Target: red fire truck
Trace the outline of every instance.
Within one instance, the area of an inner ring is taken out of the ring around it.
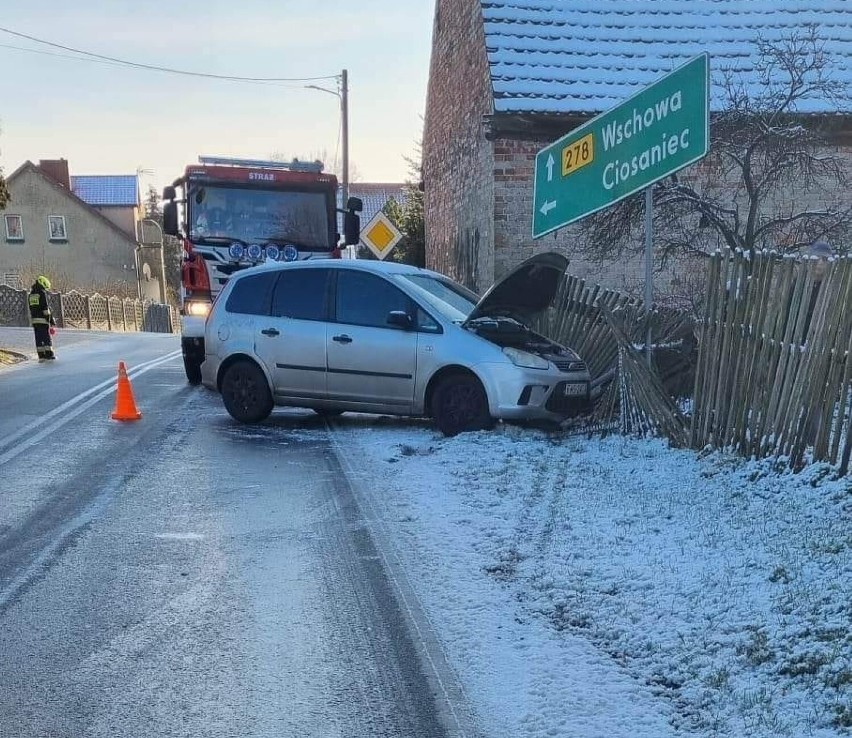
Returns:
[[[322,163],[293,161],[289,163],[216,157],[199,157],[199,164],[187,166],[184,175],[163,191],[164,233],[182,238],[181,301],[182,352],[188,381],[195,385],[201,381],[200,366],[204,359],[204,334],[205,320],[213,301],[234,272],[268,261],[291,261],[300,259],[340,257],[340,239],[337,226],[337,212],[344,212],[345,245],[357,244],[359,239],[361,200],[351,197],[342,211],[337,208],[338,183],[335,176],[322,172]]]

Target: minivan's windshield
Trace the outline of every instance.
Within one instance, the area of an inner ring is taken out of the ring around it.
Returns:
[[[238,239],[244,242],[273,241],[291,242],[306,249],[328,250],[330,241],[330,225],[326,195],[320,192],[300,192],[213,186],[206,185],[191,187],[187,197],[190,238]]]
[[[476,305],[478,301],[476,294],[462,286],[445,278],[440,278],[426,274],[404,274],[399,276],[419,289],[426,301],[445,318],[458,322],[464,321]]]

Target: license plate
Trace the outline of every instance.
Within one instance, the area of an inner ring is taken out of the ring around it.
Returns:
[[[563,386],[563,395],[572,397],[579,396],[585,396],[587,393],[587,387],[586,383],[565,383]]]

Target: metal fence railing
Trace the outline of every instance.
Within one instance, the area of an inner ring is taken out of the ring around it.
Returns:
[[[58,326],[65,328],[129,332],[143,331],[148,332],[174,333],[179,330],[180,324],[176,310],[170,305],[128,298],[108,297],[98,294],[86,295],[76,291],[65,293],[49,293],[48,299]],[[5,285],[0,285],[0,325],[11,326],[30,326],[27,302],[28,291],[15,289]]]

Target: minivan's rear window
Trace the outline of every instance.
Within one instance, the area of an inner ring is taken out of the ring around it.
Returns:
[[[226,302],[226,312],[233,313],[255,315],[270,315],[270,309],[272,290],[278,275],[278,271],[269,271],[243,277],[237,280]]]
[[[326,319],[326,295],[329,273],[329,269],[319,268],[282,270],[275,288],[272,300],[272,316],[296,319],[321,321]]]

